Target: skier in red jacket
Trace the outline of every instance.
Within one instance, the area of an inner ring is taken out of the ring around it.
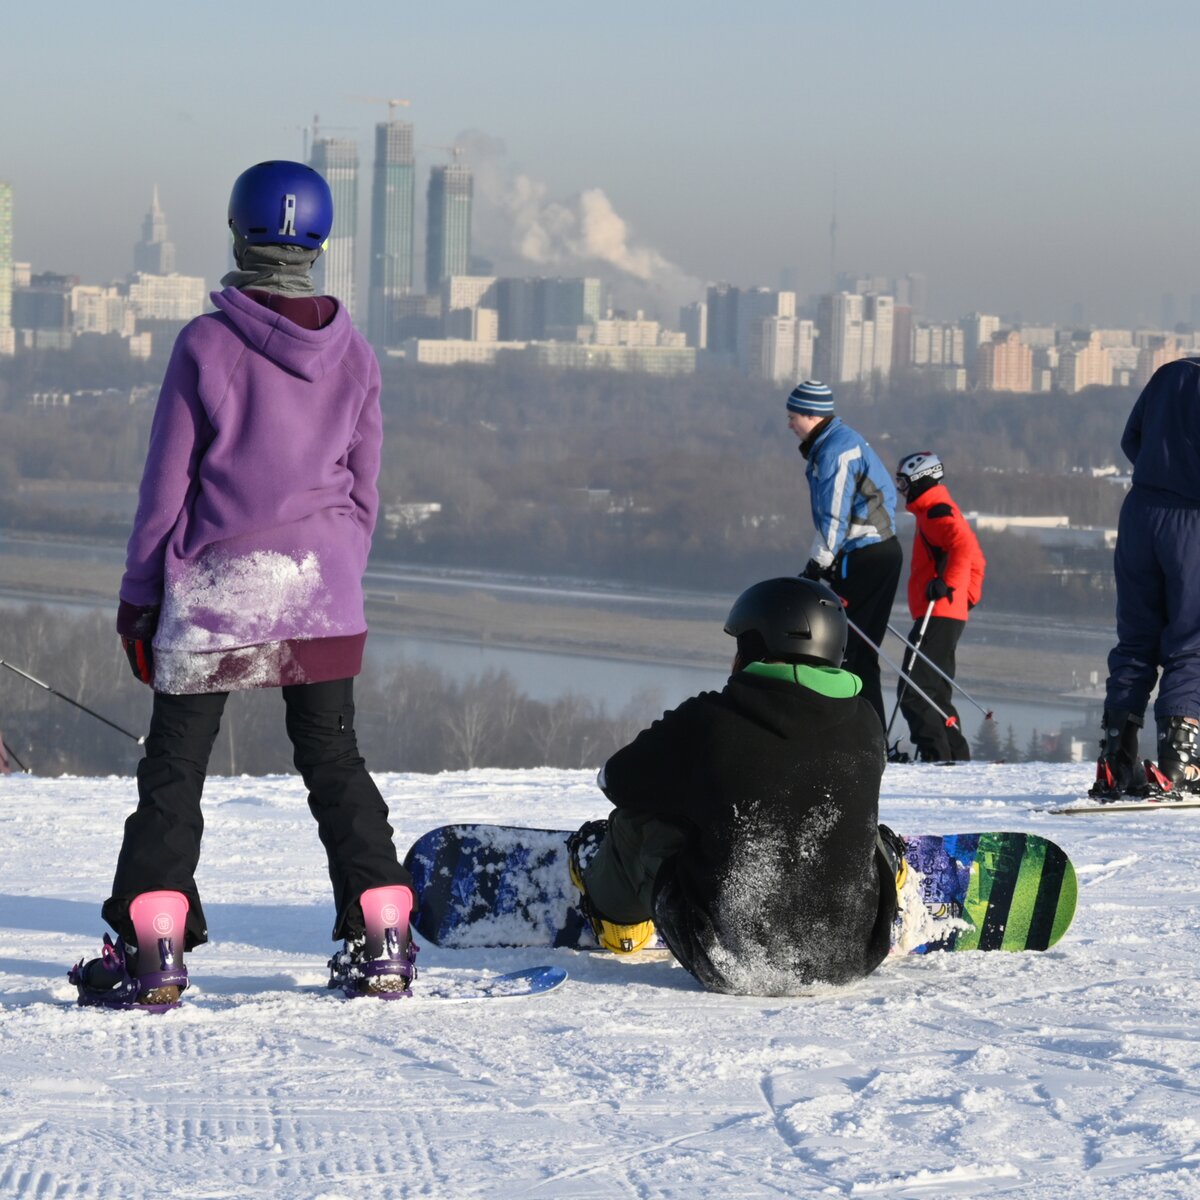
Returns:
[[[908,589],[908,603],[914,623],[908,639],[949,678],[954,677],[956,647],[971,610],[980,599],[986,562],[977,539],[943,483],[944,467],[937,453],[922,451],[902,457],[895,477],[898,491],[904,496],[907,510],[917,518]],[[919,760],[925,761],[968,761],[971,755],[953,707],[951,683],[910,649],[904,658],[904,671],[954,723],[949,724],[902,678],[897,695]]]

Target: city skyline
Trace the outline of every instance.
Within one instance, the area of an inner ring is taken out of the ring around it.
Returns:
[[[974,307],[1035,320],[1157,324],[1172,295],[1182,315],[1190,302],[1197,237],[1189,202],[1196,167],[1178,151],[1180,117],[1190,114],[1190,83],[1162,67],[1164,31],[1179,40],[1200,30],[1196,7],[1152,0],[1134,15],[1117,3],[1009,4],[1003,14],[920,1],[900,9],[767,2],[744,12],[664,0],[629,24],[532,0],[516,12],[469,1],[445,13],[367,2],[330,21],[327,10],[302,0],[288,10],[297,31],[313,30],[319,48],[304,65],[257,56],[251,71],[232,46],[253,46],[279,36],[268,10],[239,10],[236,40],[220,3],[180,19],[138,0],[113,15],[67,0],[70,39],[54,37],[52,16],[21,9],[5,28],[9,54],[0,94],[10,121],[0,145],[0,176],[15,187],[15,256],[39,268],[115,278],[126,262],[131,229],[156,181],[171,221],[179,271],[216,279],[228,264],[223,212],[230,182],[246,164],[268,157],[303,157],[302,125],[315,108],[331,136],[355,141],[364,163],[387,102],[367,96],[405,96],[417,132],[414,159],[421,184],[446,145],[463,145],[475,175],[476,249],[508,274],[584,274],[595,261],[652,295],[699,297],[706,281],[775,286],[786,271],[801,296],[828,290],[832,269],[929,277],[931,311],[948,318]],[[358,307],[367,307],[367,273],[360,269]],[[830,234],[836,200],[836,257]]]

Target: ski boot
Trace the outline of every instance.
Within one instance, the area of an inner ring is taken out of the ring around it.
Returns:
[[[1200,724],[1195,717],[1172,716],[1158,722],[1158,764],[1144,763],[1147,780],[1151,794],[1200,793]]]
[[[329,988],[340,988],[346,997],[368,996],[388,1000],[412,997],[411,985],[417,977],[415,962],[418,948],[411,938],[409,920],[414,904],[413,890],[405,884],[368,889],[359,897],[366,932],[346,938],[342,949],[329,960],[330,975]]]
[[[159,891],[140,894],[130,904],[129,914],[134,927],[136,942],[130,943],[119,935],[115,944],[106,933],[101,955],[86,962],[82,959],[68,972],[68,980],[77,987],[79,1005],[163,1012],[178,1006],[181,994],[188,987],[188,972],[183,963],[184,928],[189,905],[185,895],[174,891]]]
[[[655,929],[651,920],[627,925],[609,921],[598,912],[588,896],[584,882],[584,872],[595,856],[607,832],[608,824],[607,820],[594,820],[586,823],[570,836],[567,843],[569,871],[571,882],[581,893],[579,907],[591,926],[601,947],[618,954],[628,954],[641,950],[654,941]]]
[[[875,846],[886,863],[895,882],[897,897],[901,895],[908,876],[908,866],[905,857],[906,844],[903,838],[885,825],[879,824]]]
[[[1138,794],[1145,790],[1138,769],[1138,732],[1143,723],[1142,717],[1123,710],[1105,710],[1102,720],[1102,735],[1095,782],[1089,790],[1089,796],[1102,802],[1116,801],[1127,794]]]

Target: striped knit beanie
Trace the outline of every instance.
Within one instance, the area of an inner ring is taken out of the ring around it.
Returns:
[[[834,404],[831,389],[824,383],[814,380],[807,380],[797,385],[789,395],[786,406],[788,412],[821,417],[834,414]]]

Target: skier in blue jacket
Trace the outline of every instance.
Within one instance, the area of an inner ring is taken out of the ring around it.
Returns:
[[[1127,790],[1200,791],[1200,357],[1168,362],[1153,375],[1130,413],[1120,446],[1133,465],[1132,485],[1121,507],[1115,556],[1117,644],[1109,655],[1101,750],[1093,796],[1114,798]],[[1143,781],[1138,755],[1138,734],[1156,681],[1157,768],[1149,764]]]
[[[895,526],[896,493],[891,473],[864,438],[834,414],[833,394],[827,385],[810,379],[797,385],[787,399],[788,426],[800,440],[799,452],[805,458],[815,536],[803,576],[828,582],[846,604],[848,619],[877,647],[883,640],[900,578],[903,557]],[[877,652],[860,636],[852,631],[843,666],[863,680],[863,694],[879,716],[881,725],[886,725]]]

